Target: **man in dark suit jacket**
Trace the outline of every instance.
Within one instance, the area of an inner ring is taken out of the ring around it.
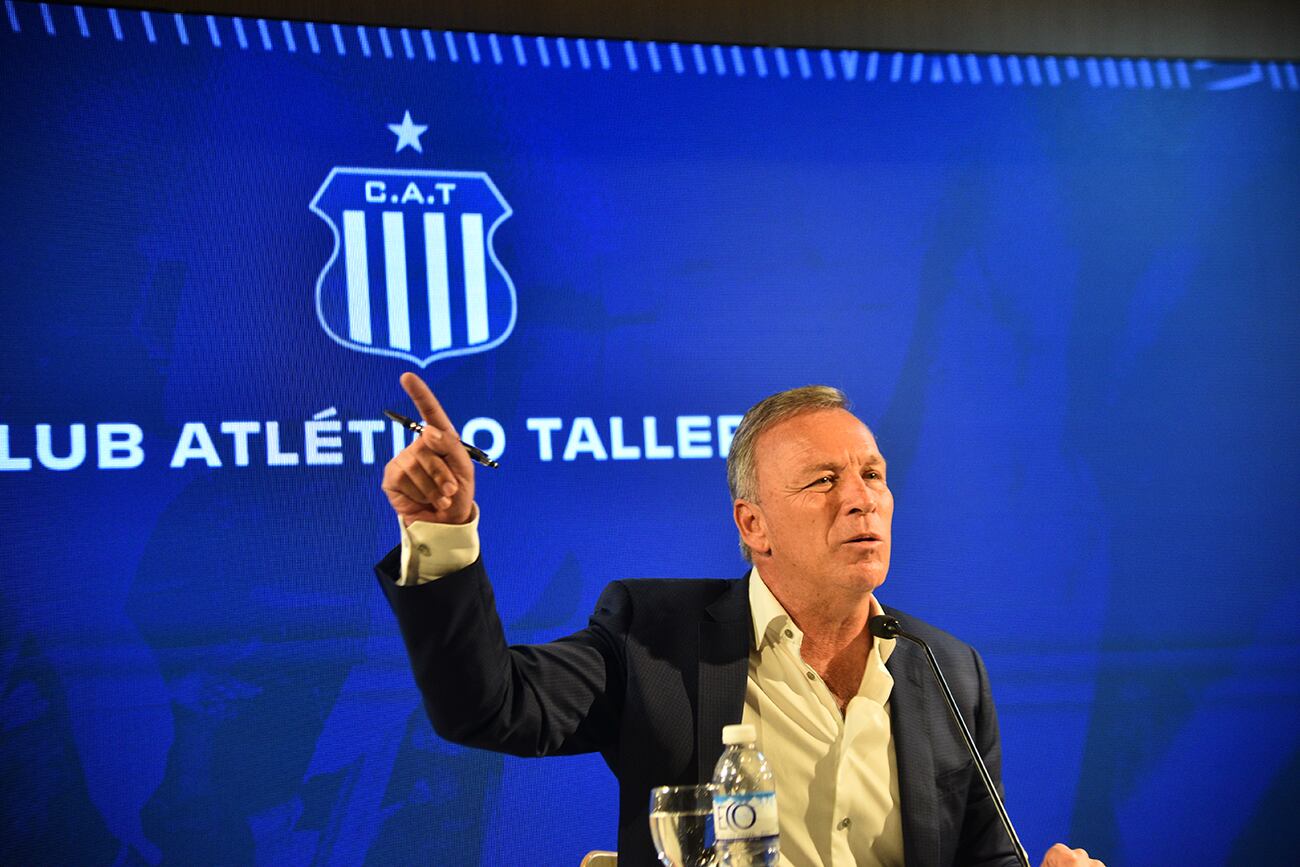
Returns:
[[[741,719],[751,634],[748,580],[649,579],[614,582],[604,591],[586,629],[550,644],[507,648],[482,560],[439,580],[411,587],[397,586],[400,551],[394,551],[376,568],[400,624],[430,720],[438,734],[453,742],[527,757],[600,752],[620,782],[619,837],[620,865],[655,865],[647,823],[648,794],[653,786],[708,782],[721,749],[721,726]],[[907,865],[1018,864],[996,814],[951,723],[919,649],[903,643],[888,660],[896,685],[891,704],[900,781]],[[900,612],[884,608],[933,647],[994,778],[1001,776],[997,724],[982,663],[972,648]]]
[[[620,781],[619,840],[620,864],[655,864],[646,821],[651,787],[707,781],[721,749],[721,727],[739,721],[756,687],[750,576],[739,580],[642,580],[613,582],[602,594],[587,628],[548,644],[508,647],[481,558],[422,582],[405,573],[406,538],[376,569],[398,620],[429,717],[439,735],[458,743],[529,757],[599,751]],[[742,550],[800,634],[809,679],[825,685],[843,714],[863,679],[873,640],[864,625],[888,566],[892,501],[874,436],[846,410],[842,393],[812,386],[775,395],[752,408],[736,432],[727,463]],[[889,718],[897,764],[897,804],[902,820],[902,854],[908,867],[951,865],[1015,865],[1019,862],[936,690],[921,652],[904,641],[889,656]],[[477,520],[473,503],[473,468],[438,402],[419,378],[407,373],[402,382],[430,427],[385,469],[384,489],[407,528],[416,522],[453,527]],[[1000,787],[1000,742],[984,665],[972,647],[903,613],[884,609],[931,644],[994,779]],[[1101,864],[1059,844],[1047,853],[1044,865]]]

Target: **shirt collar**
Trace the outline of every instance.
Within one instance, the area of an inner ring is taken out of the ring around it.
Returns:
[[[751,569],[749,585],[749,598],[753,627],[754,647],[760,650],[766,645],[777,643],[787,629],[790,633],[789,638],[797,649],[802,645],[803,633],[773,594],[761,577],[756,566]],[[873,639],[873,651],[878,652],[881,666],[888,660],[896,645],[896,639],[877,639]],[[884,613],[873,592],[870,598],[870,617]]]

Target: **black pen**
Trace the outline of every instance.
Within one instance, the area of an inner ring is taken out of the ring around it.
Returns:
[[[499,462],[490,458],[485,452],[473,445],[462,440],[458,440],[473,460],[481,465],[491,468],[499,468]],[[424,426],[417,421],[389,410],[383,410],[386,416],[414,433],[419,434],[423,432]]]

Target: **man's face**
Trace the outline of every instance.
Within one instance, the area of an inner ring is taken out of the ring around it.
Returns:
[[[819,587],[839,587],[869,592],[884,582],[889,563],[893,497],[886,483],[885,462],[869,429],[853,415],[842,409],[809,411],[784,420],[763,433],[755,444],[758,502],[752,506],[760,544],[750,543],[761,566]]]

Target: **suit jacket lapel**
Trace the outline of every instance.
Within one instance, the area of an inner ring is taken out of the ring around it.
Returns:
[[[895,681],[890,697],[891,727],[895,742],[904,838],[904,862],[910,867],[931,867],[938,864],[940,855],[938,807],[931,730],[935,712],[944,712],[935,706],[934,683],[928,683],[928,665],[920,648],[904,640],[899,640],[886,665]]]
[[[699,627],[699,688],[696,741],[698,764],[697,774],[700,782],[711,780],[714,766],[722,750],[721,735],[722,726],[741,722],[743,712],[752,625],[749,606],[748,581],[747,577],[737,582],[721,597],[706,609],[706,615]]]

